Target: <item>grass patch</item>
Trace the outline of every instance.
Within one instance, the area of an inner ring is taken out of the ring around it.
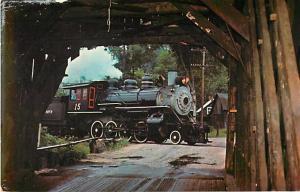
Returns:
[[[211,127],[210,128],[210,134],[209,132],[208,137],[212,138],[216,137],[217,131],[215,128]],[[217,137],[226,137],[227,133],[227,129],[225,128],[221,128],[223,129],[219,129],[219,136]]]
[[[86,158],[90,151],[89,148],[89,144],[86,142],[82,143],[80,143],[76,145],[51,149],[46,150],[41,153],[41,157],[46,158],[47,162],[47,167],[54,167],[60,165],[70,165],[81,159]],[[70,142],[70,140],[65,138],[61,138],[56,136],[51,135],[45,132],[42,132],[41,137],[41,141],[40,146],[48,146],[61,144]]]
[[[124,147],[128,145],[129,143],[130,142],[125,139],[121,139],[120,141],[112,142],[107,145],[107,150],[112,151],[119,150]]]

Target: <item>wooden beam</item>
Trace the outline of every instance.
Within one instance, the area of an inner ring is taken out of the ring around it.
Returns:
[[[240,60],[240,56],[241,50],[240,45],[235,42],[233,42],[231,38],[224,32],[199,13],[192,10],[193,9],[189,6],[183,5],[182,4],[174,3],[174,4],[178,9],[182,11],[182,12],[187,18],[189,20],[193,23],[202,31],[208,36],[212,39],[221,47],[225,50],[233,57],[238,61]]]
[[[257,44],[256,26],[255,15],[253,5],[253,0],[248,0],[248,6],[250,18],[250,44],[252,51],[252,71],[253,87],[254,95],[255,125],[253,125],[253,130],[256,134],[256,138],[255,138],[257,154],[256,155],[256,169],[257,167],[256,174],[256,190],[264,191],[268,190],[268,174],[265,145],[266,146],[265,136],[266,138],[264,127],[264,110],[263,105],[262,86],[261,77],[260,73],[261,69]]]
[[[265,4],[265,0],[256,0],[257,14],[258,21],[259,27],[258,29],[261,35],[262,43],[260,49],[260,59],[262,68],[263,90],[264,103],[266,122],[266,126],[268,142],[269,166],[271,181],[271,190],[286,190],[285,174],[284,169],[284,163],[282,153],[282,148],[280,128],[280,121],[278,99],[276,89],[274,74],[275,73],[273,65],[271,45]]]
[[[134,27],[130,28],[132,29],[125,28],[120,34],[122,36],[126,37],[139,35],[143,33],[148,33],[152,31],[153,31],[157,34],[161,34],[162,31],[169,31],[171,35],[173,31],[174,34],[179,29],[178,24],[183,23],[185,22],[183,17],[179,16],[174,16],[173,14],[173,18],[171,17],[164,17],[153,20],[149,20],[143,24],[139,24]]]
[[[203,3],[230,26],[235,31],[242,36],[245,40],[249,41],[249,22],[248,18],[231,5],[225,2],[221,1],[203,0],[199,0]]]
[[[285,137],[287,165],[287,190],[300,190],[300,184],[300,144],[299,138],[300,134],[300,113],[299,115],[300,107],[300,82],[299,75],[297,71],[297,67],[296,58],[294,50],[290,23],[288,11],[286,3],[275,0],[270,1],[270,10],[280,16],[270,24],[273,35],[274,47],[276,54],[276,63],[278,74],[278,87],[281,98],[281,102],[285,133]]]
[[[294,41],[294,43],[296,54],[298,66],[298,72],[300,75],[300,1],[296,0],[295,1],[295,9],[294,13],[293,24],[291,21],[292,29],[292,33]]]
[[[195,40],[186,34],[184,35],[171,36],[167,35],[145,35],[137,37],[129,37],[125,38],[119,37],[118,38],[112,37],[107,36],[103,38],[93,37],[81,39],[80,38],[74,39],[70,42],[77,44],[80,47],[84,47],[105,46],[118,46],[122,45],[139,44],[163,44],[161,43],[170,44],[178,44],[181,42],[186,42],[190,44],[196,43]],[[49,41],[45,47],[52,46],[62,41],[63,40],[57,39],[51,39],[51,41]],[[76,51],[75,53],[74,57],[75,55],[76,57]]]
[[[219,46],[203,32],[198,30],[199,29],[195,26],[180,25],[180,27],[184,30],[189,33],[189,34],[193,39],[194,43],[193,41],[192,44],[200,44],[201,46],[205,46],[211,54],[222,62],[225,66],[229,67],[229,65],[236,65],[238,62],[229,54],[221,47]]]

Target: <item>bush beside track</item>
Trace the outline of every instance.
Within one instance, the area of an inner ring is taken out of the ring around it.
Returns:
[[[85,159],[90,152],[89,142],[84,142],[78,144],[69,146],[51,149],[47,149],[39,152],[39,159],[38,168],[45,168],[45,167],[49,168],[61,166],[71,165],[77,162],[81,159]],[[66,143],[72,142],[80,139],[73,137],[63,138],[56,136],[54,136],[42,130],[40,143],[40,147],[58,145]],[[126,139],[122,139],[118,141],[105,142],[104,150],[110,150],[108,151],[118,150],[128,145],[129,143]]]

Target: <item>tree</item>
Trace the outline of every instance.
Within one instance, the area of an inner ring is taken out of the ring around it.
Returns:
[[[206,88],[206,94],[207,96],[211,96],[218,92],[225,93],[227,93],[228,89],[228,83],[229,79],[228,72],[227,68],[221,63],[217,61],[217,62],[214,63],[214,67],[212,69],[208,69],[206,73],[206,77],[205,79],[206,85],[205,90]]]
[[[112,47],[108,47],[107,49],[108,51],[116,61],[117,62],[113,65],[117,68],[123,72],[123,76],[126,77],[134,77],[135,75],[135,71],[139,70],[140,68],[144,70],[144,72],[148,73],[150,69],[153,64],[156,53],[155,52],[157,48],[157,45],[126,45],[128,46],[122,45],[124,46]]]
[[[159,74],[163,73],[170,68],[175,69],[177,64],[176,61],[176,56],[168,45],[129,45],[125,46],[111,47],[106,48],[116,62],[114,66],[123,72],[123,78],[139,78],[146,73],[151,74]]]
[[[205,96],[204,96],[206,101],[217,93],[227,93],[228,89],[228,81],[229,79],[227,67],[224,66],[220,61],[215,58],[209,53],[206,56],[206,63],[209,67],[205,67],[205,88],[204,86],[205,92]],[[202,80],[201,73],[202,68],[198,68],[193,70],[193,74],[195,75],[195,86],[196,96],[197,98],[201,98],[201,78]],[[200,106],[200,99],[197,99],[197,106]]]
[[[115,66],[123,72],[123,78],[130,78],[141,79],[145,73],[151,74],[155,78],[162,74],[166,74],[168,70],[180,69],[179,74],[185,75],[191,63],[198,62],[202,63],[202,56],[201,52],[192,52],[190,48],[171,45],[173,46],[165,45],[126,45],[128,46],[108,47],[108,51],[116,61]],[[228,75],[227,68],[209,53],[206,53],[206,64],[213,67],[206,68],[205,75],[205,98],[208,98],[218,92],[227,92],[228,86]],[[200,69],[193,69],[192,72],[195,78],[195,86],[196,96],[200,99],[201,77],[201,73]],[[199,103],[196,105],[199,106]]]
[[[169,49],[171,48],[164,46],[166,47],[161,47],[157,52],[156,56],[155,61],[153,72],[156,74],[163,74],[167,72],[169,70],[173,70],[177,69],[177,59],[175,54],[172,49]]]

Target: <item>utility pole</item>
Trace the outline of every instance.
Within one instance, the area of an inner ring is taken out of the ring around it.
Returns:
[[[201,119],[200,117],[201,128],[204,128],[204,110],[203,105],[204,107],[205,91],[204,87],[205,83],[205,70],[206,64],[205,66],[206,53],[207,51],[205,47],[201,50],[202,54],[202,75],[201,92]]]
[[[202,63],[192,63],[191,66],[194,67],[201,68],[201,97],[200,104],[201,108],[200,117],[200,127],[203,128],[204,128],[204,110],[203,108],[205,96],[205,68],[210,66],[205,64],[206,62],[206,56],[207,50],[204,46],[202,49],[192,49],[191,51],[197,52],[201,52],[202,54]]]

